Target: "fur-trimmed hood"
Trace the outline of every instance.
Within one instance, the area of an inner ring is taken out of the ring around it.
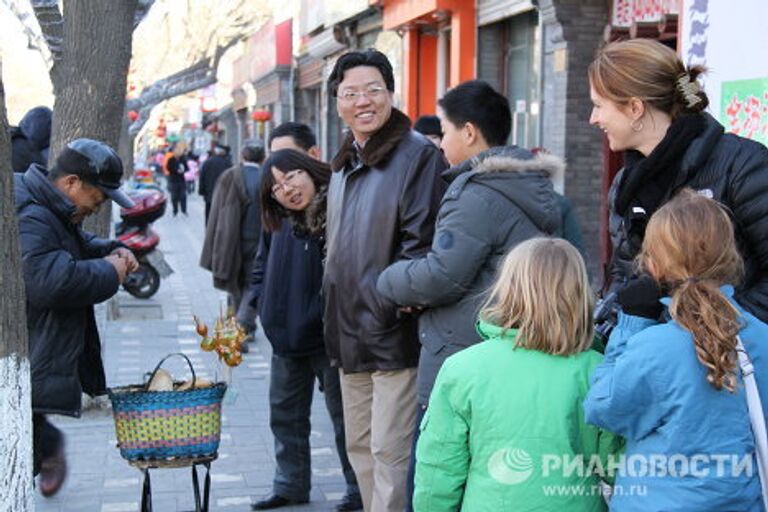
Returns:
[[[389,118],[379,131],[374,134],[366,143],[359,155],[361,162],[370,167],[375,167],[384,162],[391,154],[406,134],[410,131],[411,121],[406,115],[394,107]],[[331,167],[334,172],[339,171],[352,164],[357,159],[357,150],[354,143],[354,136],[349,130],[340,149],[331,162]]]
[[[551,177],[564,173],[565,164],[559,157],[547,154],[534,154],[527,150],[516,146],[501,146],[491,148],[460,164],[445,171],[442,176],[451,183],[446,195],[447,200],[460,197],[462,190],[472,182],[494,190],[521,209],[543,232],[553,233],[561,223],[560,212],[553,190]]]

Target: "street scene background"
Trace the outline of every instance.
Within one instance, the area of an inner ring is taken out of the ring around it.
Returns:
[[[122,290],[109,304],[103,304],[99,311],[107,381],[110,387],[142,383],[163,356],[180,351],[191,359],[199,377],[211,380],[221,376],[216,356],[199,349],[200,337],[194,332],[193,314],[210,324],[226,306],[226,294],[213,289],[210,273],[199,267],[198,260],[204,235],[202,198],[191,194],[187,216],[164,216],[152,226],[161,237],[160,249],[175,272],[163,282],[157,294],[149,300],[135,299]],[[268,401],[270,347],[260,331],[242,364],[232,370],[232,390],[236,396],[226,400],[223,406],[222,435],[218,458],[211,466],[211,510],[249,510],[251,503],[271,493],[274,472],[274,442],[269,428]],[[52,499],[37,495],[36,510],[44,512],[127,512],[139,510],[143,474],[119,456],[111,410],[97,404],[85,410],[80,420],[53,416],[52,421],[66,433],[69,474],[62,489]],[[321,394],[316,391],[313,405],[311,434],[313,482],[310,504],[283,510],[331,511],[344,494],[345,485],[334,443],[331,423]],[[150,469],[154,510],[165,512],[194,510],[191,469]],[[189,373],[182,358],[170,358],[165,366],[176,377],[184,381]]]

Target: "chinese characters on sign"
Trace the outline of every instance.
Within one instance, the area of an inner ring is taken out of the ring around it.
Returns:
[[[678,14],[678,0],[614,0],[613,5],[613,18],[612,25],[620,27],[628,27],[634,22],[660,22],[662,18],[665,14]]]
[[[706,63],[707,32],[709,27],[708,4],[708,0],[694,0],[691,4],[688,13],[690,21],[688,22],[690,43],[687,53],[687,66],[702,65]]]

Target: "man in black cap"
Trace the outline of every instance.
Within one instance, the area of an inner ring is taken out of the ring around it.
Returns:
[[[61,414],[78,417],[81,411],[81,394],[99,395],[107,392],[101,353],[101,346],[94,314],[94,305],[108,299],[115,294],[127,274],[137,269],[139,265],[132,253],[118,242],[99,238],[81,229],[82,220],[99,210],[100,205],[110,198],[122,207],[132,207],[133,203],[119,188],[123,170],[122,163],[114,150],[104,143],[89,139],[75,139],[62,150],[50,172],[34,163],[22,174],[14,174],[15,201],[17,210],[27,304],[27,318],[32,386],[34,473],[40,473],[39,486],[43,496],[51,496],[59,490],[66,475],[63,434],[47,421],[45,414]]]
[[[425,115],[418,118],[414,124],[413,129],[426,137],[439,148],[443,137],[443,134],[439,117],[432,115]]]

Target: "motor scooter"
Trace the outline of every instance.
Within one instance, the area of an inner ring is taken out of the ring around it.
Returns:
[[[161,190],[151,189],[137,189],[127,193],[136,205],[129,209],[122,208],[120,214],[122,220],[116,227],[117,239],[133,252],[139,264],[139,268],[134,272],[127,275],[122,287],[130,294],[135,297],[144,299],[152,297],[159,289],[161,279],[169,276],[174,271],[165,260],[163,253],[157,248],[161,237],[150,227],[151,223],[164,215],[167,201],[165,195]]]

